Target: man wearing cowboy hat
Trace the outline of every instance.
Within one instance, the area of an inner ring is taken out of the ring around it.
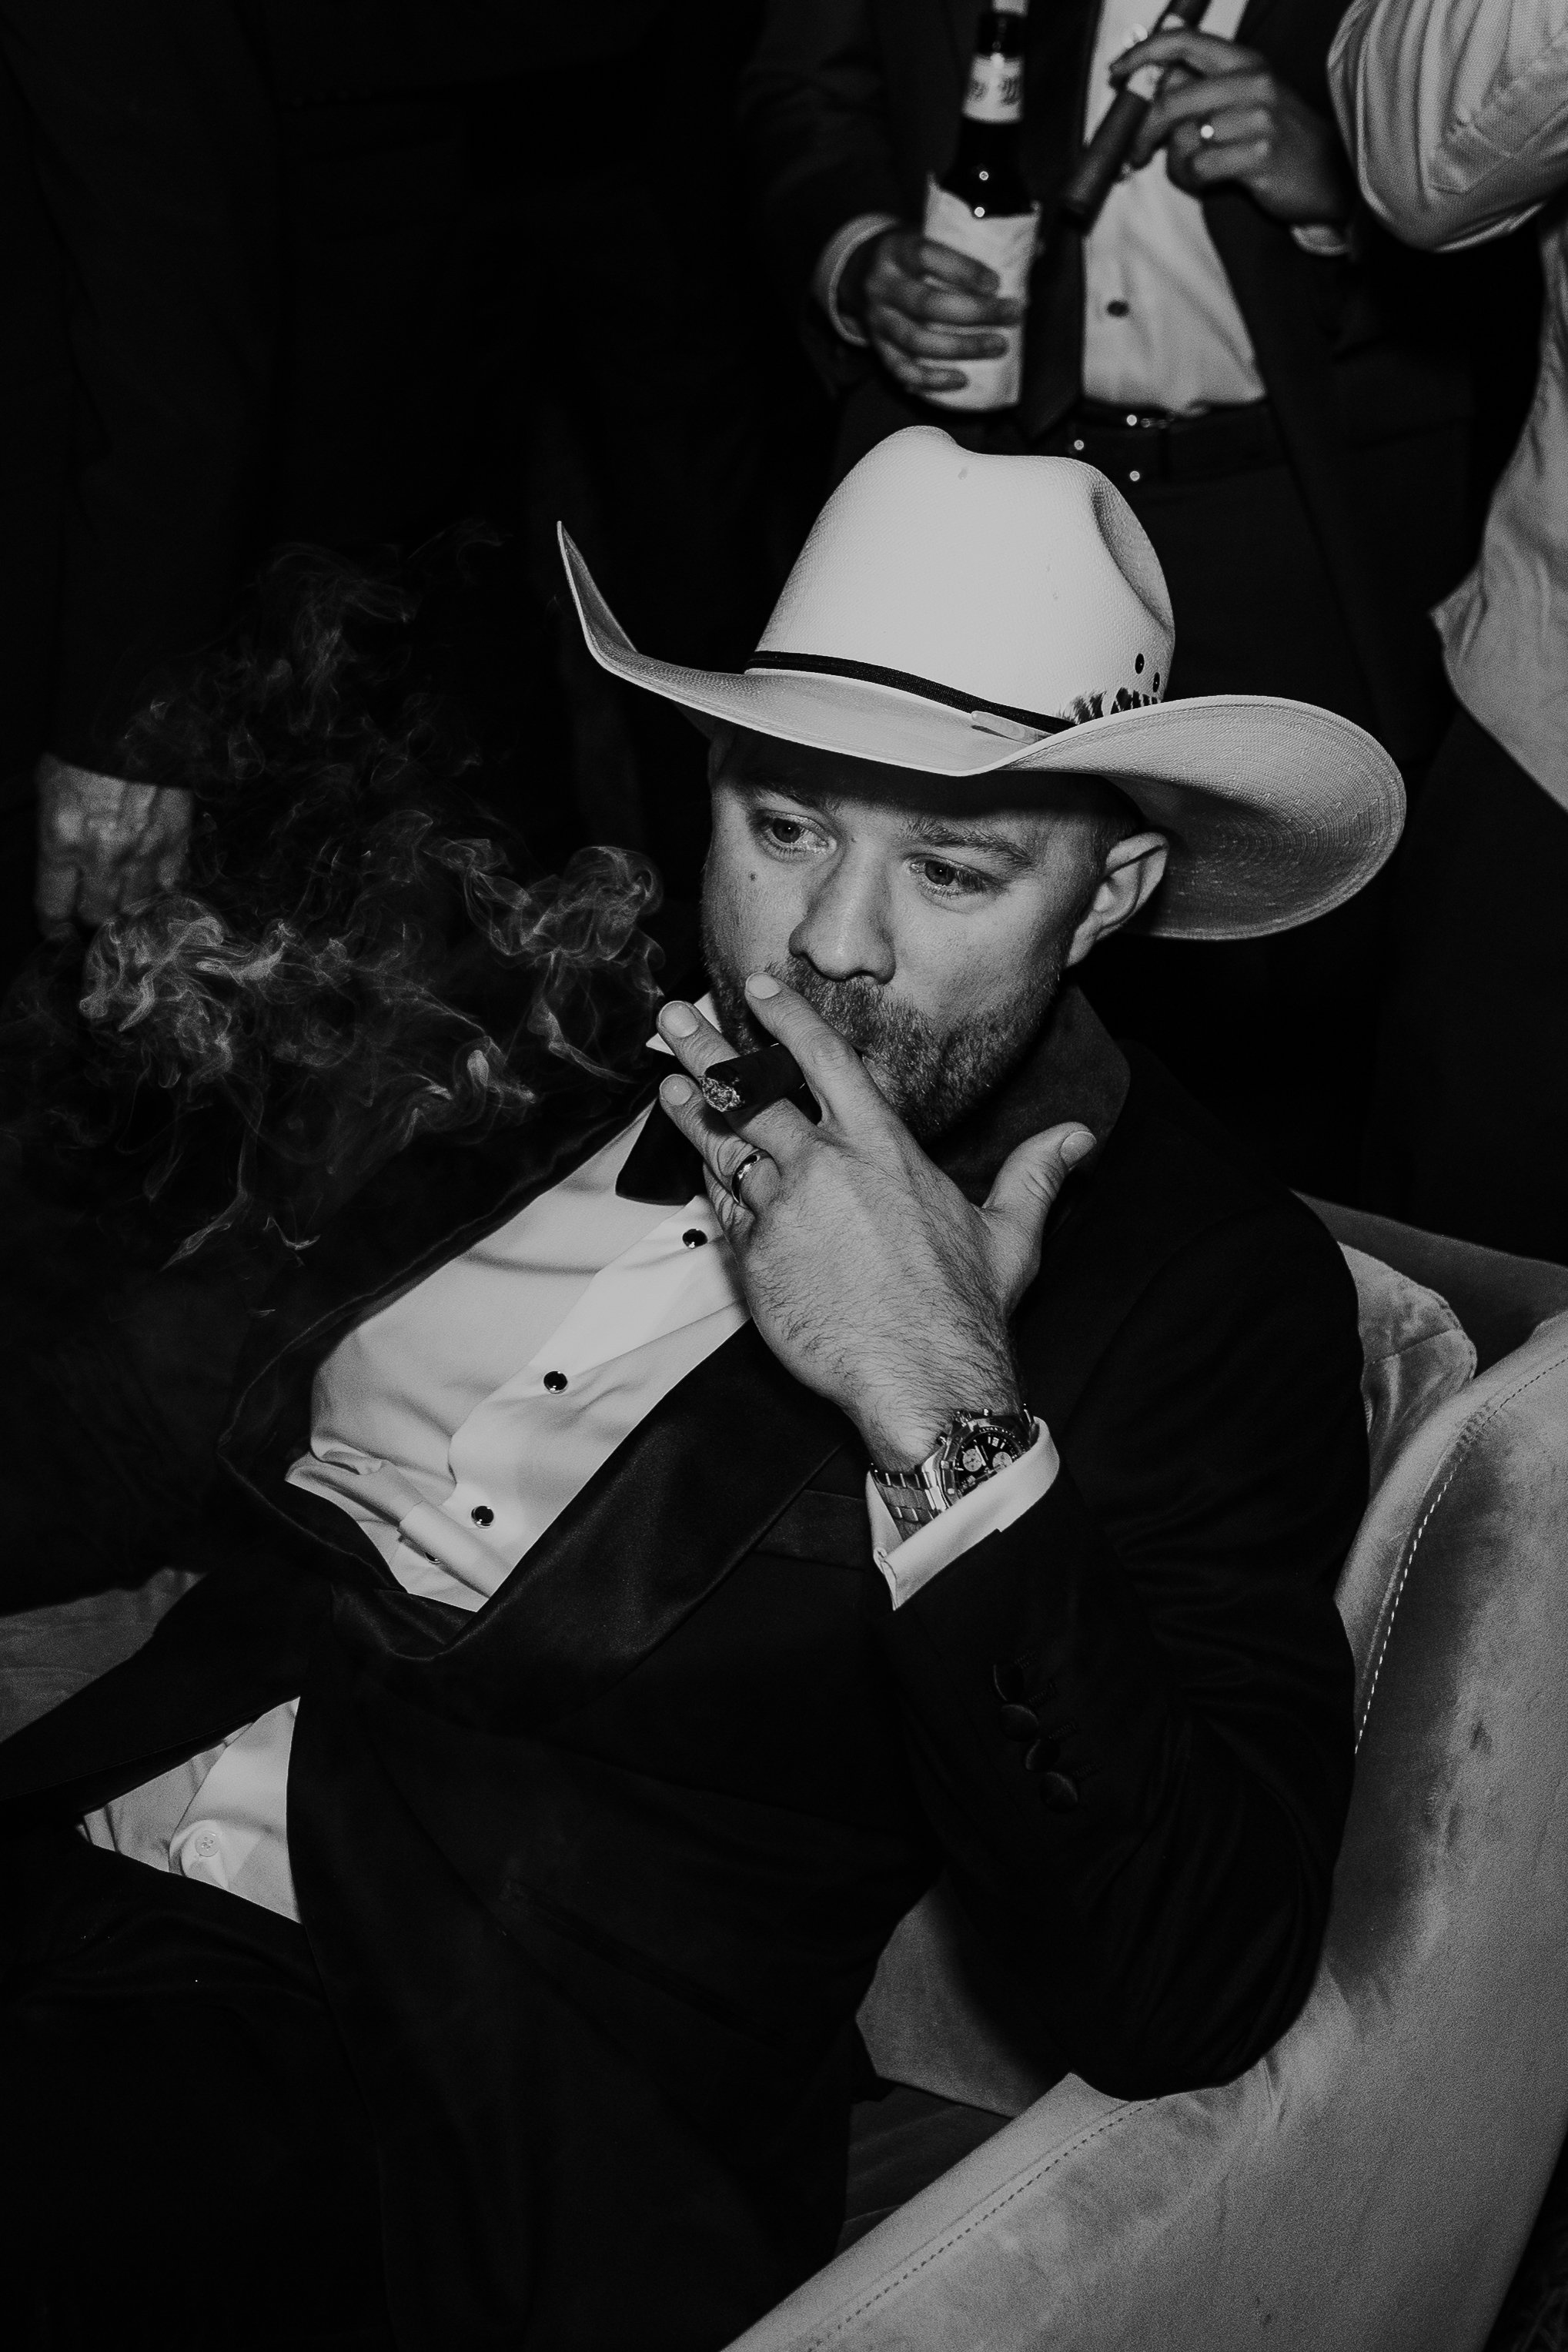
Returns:
[[[669,997],[639,1093],[570,1074],[531,1123],[379,1171],[260,1303],[214,1436],[227,1478],[185,1556],[213,1566],[136,1658],[0,1748],[0,1800],[44,1817],[13,1868],[22,1958],[0,2005],[14,2138],[34,2160],[7,2219],[6,2271],[67,2342],[157,2315],[161,2345],[283,2340],[293,2312],[329,2345],[718,2347],[831,2253],[841,2219],[858,2007],[895,1923],[941,1873],[1040,2043],[1099,2085],[1136,2096],[1234,2076],[1291,2022],[1314,1970],[1351,1777],[1350,1658],[1333,1601],[1367,1481],[1354,1292],[1323,1228],[1244,1163],[1153,1064],[1117,1052],[1066,976],[1103,937],[1134,919],[1196,938],[1266,932],[1342,901],[1389,852],[1401,812],[1392,763],[1353,725],[1301,705],[1235,698],[1162,706],[1174,633],[1162,578],[1141,529],[1104,478],[1069,460],[976,457],[925,428],[883,443],[834,494],[744,676],[688,673],[636,654],[566,548],[588,643],[607,668],[682,705],[712,736],[716,825],[704,899],[707,997]],[[104,1417],[94,1478],[151,1481]]]

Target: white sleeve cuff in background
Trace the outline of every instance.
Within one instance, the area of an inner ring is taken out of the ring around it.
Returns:
[[[836,333],[845,341],[865,348],[869,341],[861,329],[840,313],[837,298],[843,271],[852,255],[869,239],[901,225],[897,216],[879,212],[856,215],[842,225],[823,247],[811,278],[810,292],[823,309]]]
[[[873,1480],[867,1475],[866,1494],[875,1564],[887,1583],[895,1610],[967,1549],[1013,1523],[1051,1490],[1060,1469],[1059,1456],[1046,1424],[1036,1419],[1036,1442],[1026,1454],[986,1480],[945,1512],[908,1535],[902,1536]]]

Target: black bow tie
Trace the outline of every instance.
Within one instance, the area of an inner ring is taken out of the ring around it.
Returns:
[[[672,1122],[655,1097],[648,1111],[642,1129],[618,1176],[614,1189],[618,1196],[654,1204],[679,1206],[704,1192],[704,1165],[700,1154]],[[648,1063],[662,1076],[677,1066],[667,1055],[649,1054]]]

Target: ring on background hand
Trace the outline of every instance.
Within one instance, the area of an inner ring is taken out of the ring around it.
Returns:
[[[1213,121],[1206,121],[1199,123],[1197,132],[1200,141],[1207,142],[1212,142],[1217,135]]]
[[[768,1154],[753,1148],[739,1160],[727,1181],[728,1188],[736,1203],[745,1209],[749,1209],[741,1189],[742,1180],[753,1165],[768,1158]]]

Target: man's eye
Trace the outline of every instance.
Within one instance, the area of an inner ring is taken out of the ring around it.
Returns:
[[[918,870],[922,878],[929,887],[944,896],[971,895],[984,892],[990,887],[987,877],[969,869],[959,867],[947,861],[936,858],[919,860]]]
[[[808,837],[808,829],[801,821],[781,816],[768,816],[761,820],[759,829],[765,838],[779,847],[791,848],[801,845]]]

